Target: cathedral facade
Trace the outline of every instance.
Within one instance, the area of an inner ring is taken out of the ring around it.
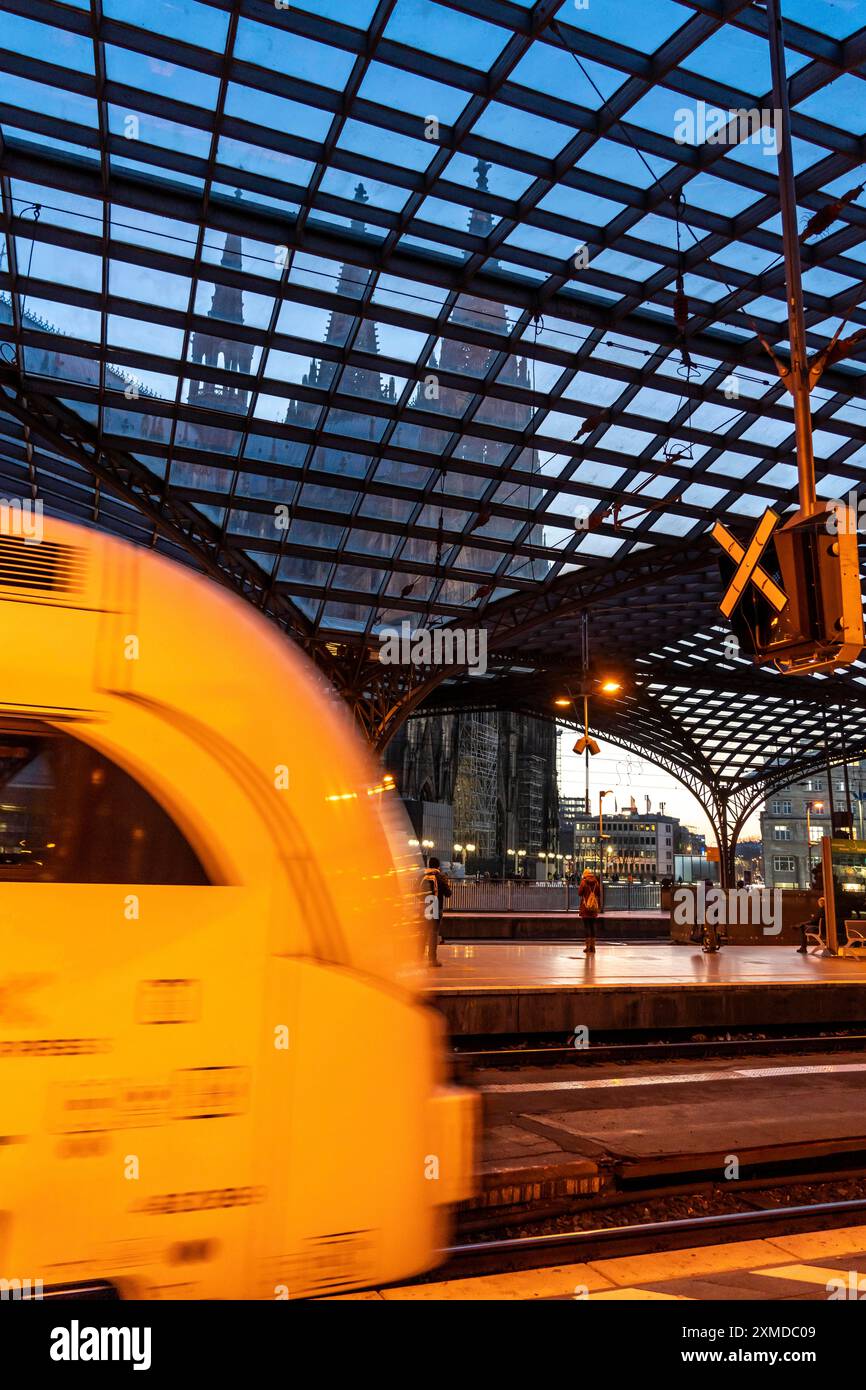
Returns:
[[[411,418],[398,423],[391,440],[397,448],[425,455],[440,475],[424,496],[422,523],[435,540],[411,535],[407,501],[373,493],[363,501],[363,513],[388,524],[354,529],[352,554],[335,555],[331,527],[304,515],[305,505],[331,513],[336,524],[349,527],[365,477],[404,487],[420,467],[384,457],[375,464],[356,445],[381,439],[384,416],[328,405],[329,446],[309,446],[307,433],[320,422],[323,406],[308,397],[330,389],[340,368],[326,357],[310,361],[297,398],[289,398],[283,418],[245,434],[242,461],[237,455],[252,392],[237,384],[237,374],[253,377],[256,349],[244,339],[244,293],[238,285],[199,286],[212,328],[191,335],[187,374],[204,365],[216,379],[206,382],[188,374],[186,404],[203,410],[201,421],[172,420],[144,385],[109,365],[105,385],[116,394],[105,412],[105,432],[171,450],[168,479],[174,489],[235,535],[274,541],[276,512],[282,509],[289,522],[276,537],[292,544],[276,560],[276,578],[297,591],[292,600],[324,629],[365,631],[371,603],[378,603],[374,631],[407,616],[405,602],[411,595],[415,628],[436,626],[431,607],[464,613],[519,571],[522,578],[544,578],[545,561],[521,561],[504,575],[491,572],[499,553],[471,542],[474,535],[501,535],[502,522],[478,504],[492,469],[504,459],[508,446],[492,438],[461,435],[450,457],[442,457],[477,386],[490,373],[497,353],[456,336],[440,338],[410,403]],[[468,870],[535,872],[539,854],[557,849],[556,726],[511,713],[480,713],[414,716],[400,731],[386,755],[400,792],[421,823],[435,824],[435,853],[451,861],[454,843],[473,844]],[[323,341],[334,349],[351,348],[373,363],[380,353],[376,323],[338,310],[329,316]],[[35,375],[99,383],[99,363],[65,353],[60,335],[55,349],[28,349],[28,368]],[[346,364],[338,384],[339,396],[396,405],[395,381],[371,367]],[[460,294],[448,321],[504,338],[510,329],[504,305]],[[500,486],[496,498],[526,509],[542,495],[531,479],[539,466],[534,452],[526,450],[520,462],[529,482]],[[483,425],[520,430],[529,423],[530,408],[494,397],[484,406]],[[336,281],[341,299],[367,299],[370,273],[345,264]],[[533,385],[526,360],[508,354],[497,380],[528,389]],[[243,242],[230,233],[220,256],[224,268],[243,271]],[[359,604],[327,600],[322,608],[310,591],[331,585],[358,593]],[[398,561],[383,591],[373,594],[377,559]],[[472,211],[469,230],[484,238],[492,228],[489,213]],[[366,191],[357,185],[355,233],[363,233]],[[451,504],[461,497],[473,500],[475,521],[467,534],[467,511]],[[225,514],[220,494],[251,502]],[[439,372],[466,381],[465,389],[439,382]],[[25,312],[26,324],[43,332],[51,328]],[[488,466],[473,473],[459,469],[459,460]],[[478,163],[479,189],[485,190],[488,165]],[[324,475],[345,480],[343,487],[322,485]],[[236,373],[234,382],[217,380],[221,370]],[[0,302],[0,317],[12,316]],[[355,553],[361,547],[370,567]]]
[[[418,838],[431,838],[429,852],[446,861],[463,857],[452,852],[455,844],[475,847],[466,856],[467,871],[495,875],[547,876],[539,856],[558,850],[557,738],[554,724],[512,712],[478,712],[414,716],[397,732],[386,753],[386,763],[410,809]],[[451,814],[443,817],[439,808],[445,807]]]

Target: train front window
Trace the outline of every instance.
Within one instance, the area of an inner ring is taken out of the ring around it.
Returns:
[[[142,786],[118,766],[85,743],[65,733],[0,726],[0,881],[201,885],[210,882],[197,855],[177,825]]]

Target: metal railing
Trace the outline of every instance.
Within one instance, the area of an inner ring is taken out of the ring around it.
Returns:
[[[527,914],[536,913],[578,911],[580,901],[577,886],[562,882],[480,881],[456,881],[452,885],[452,895],[447,908],[453,912],[510,912]],[[619,882],[604,884],[603,911],[656,911],[660,909],[660,884],[640,882]]]

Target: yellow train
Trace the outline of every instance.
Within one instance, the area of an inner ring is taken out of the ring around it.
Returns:
[[[446,1083],[441,1019],[419,995],[418,867],[401,810],[329,687],[278,632],[240,600],[174,563],[91,530],[47,519],[37,543],[18,533],[10,511],[0,534],[0,1271],[4,1289],[74,1290],[103,1281],[130,1298],[293,1298],[335,1293],[406,1277],[431,1266],[447,1237],[449,1208],[472,1192],[476,1097]]]

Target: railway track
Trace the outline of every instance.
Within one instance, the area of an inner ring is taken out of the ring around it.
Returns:
[[[443,1251],[443,1264],[431,1275],[413,1282],[441,1282],[445,1280],[605,1259],[623,1255],[637,1255],[747,1239],[751,1240],[866,1223],[866,1197],[856,1199],[638,1223],[621,1226],[457,1244]]]
[[[501,1046],[458,1047],[452,1048],[452,1058],[459,1069],[473,1070],[482,1068],[555,1066],[568,1064],[582,1066],[612,1062],[618,1063],[686,1060],[692,1058],[717,1058],[768,1055],[791,1055],[799,1053],[866,1050],[866,1032],[848,1033],[791,1035],[780,1037],[713,1038],[681,1040],[652,1039],[645,1041],[595,1043],[585,1048],[554,1043],[533,1046],[517,1045],[515,1039],[506,1039]]]

